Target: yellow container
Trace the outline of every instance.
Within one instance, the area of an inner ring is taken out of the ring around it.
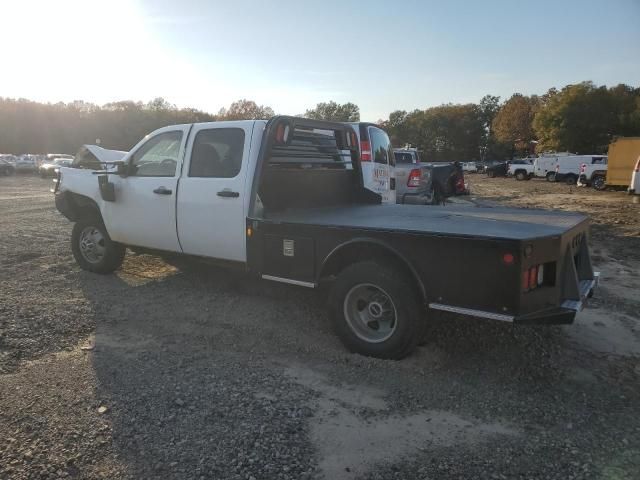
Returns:
[[[606,184],[612,186],[623,186],[628,187],[631,183],[631,179],[634,167],[637,160],[640,155],[640,137],[620,137],[615,140],[609,145],[608,156],[608,166],[606,180]]]

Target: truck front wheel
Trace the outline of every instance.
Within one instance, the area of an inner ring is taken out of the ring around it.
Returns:
[[[368,356],[389,359],[400,359],[410,354],[424,335],[426,325],[423,311],[415,288],[407,277],[394,268],[371,261],[363,261],[345,268],[338,276],[329,295],[329,306],[330,316],[337,334],[348,349],[353,352]]]
[[[124,259],[126,247],[111,240],[104,226],[100,220],[94,219],[82,219],[75,223],[72,233],[71,243],[73,255],[77,263],[83,269],[95,273],[106,274],[111,273],[120,267]]]

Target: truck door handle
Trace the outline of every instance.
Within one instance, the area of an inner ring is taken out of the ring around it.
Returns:
[[[172,190],[167,188],[163,186],[162,186],[153,190],[153,193],[161,195],[170,195],[172,194]]]
[[[217,194],[218,196],[223,197],[235,198],[239,197],[239,192],[235,192],[230,190],[221,190],[223,191],[218,191]]]

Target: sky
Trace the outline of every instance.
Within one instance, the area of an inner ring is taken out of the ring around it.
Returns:
[[[120,100],[149,100],[159,96],[180,107],[192,107],[213,113],[237,99],[248,98],[284,114],[299,114],[323,101],[354,102],[360,107],[362,120],[377,121],[395,110],[421,109],[446,103],[478,102],[486,93],[507,98],[514,93],[535,94],[585,80],[607,85],[626,83],[640,88],[640,0],[486,0],[482,1],[378,0],[231,0],[100,0],[0,0],[1,31],[0,58],[0,96],[50,102],[82,100],[100,104]]]

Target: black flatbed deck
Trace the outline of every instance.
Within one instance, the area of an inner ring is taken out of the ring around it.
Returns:
[[[561,235],[589,220],[586,216],[579,213],[497,207],[459,206],[436,206],[428,207],[416,205],[350,205],[337,207],[294,209],[278,212],[271,212],[264,221],[276,223],[314,225],[328,227],[366,229],[446,236],[477,237],[511,240],[524,240]]]

